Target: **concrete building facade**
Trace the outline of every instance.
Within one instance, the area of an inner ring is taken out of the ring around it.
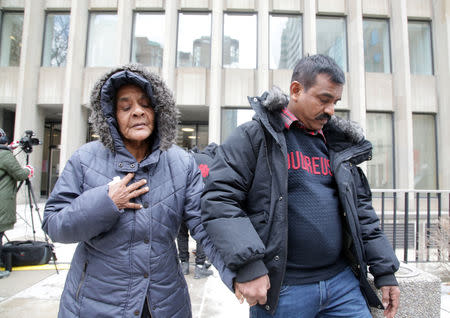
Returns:
[[[450,173],[445,164],[450,156],[450,126],[447,122],[450,118],[450,1],[444,0],[0,0],[1,19],[0,50],[0,124],[14,140],[21,139],[25,130],[32,130],[44,144],[35,147],[29,158],[37,173],[32,185],[44,196],[48,194],[65,163],[76,149],[91,138],[88,123],[90,90],[98,77],[113,66],[132,62],[150,63],[147,68],[161,75],[172,89],[181,112],[179,143],[186,148],[193,146],[203,147],[209,142],[220,143],[234,126],[251,117],[247,97],[260,94],[274,85],[288,92],[292,70],[280,68],[291,64],[295,56],[291,48],[298,48],[298,58],[307,54],[324,53],[333,56],[345,71],[347,80],[342,99],[336,107],[338,114],[359,122],[366,130],[368,138],[374,142],[374,158],[366,167],[372,187],[411,189],[417,188],[450,189]],[[181,15],[186,19],[180,27]]]

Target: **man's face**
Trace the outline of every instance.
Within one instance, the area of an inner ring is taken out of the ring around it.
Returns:
[[[323,127],[334,113],[335,104],[340,100],[342,95],[343,85],[335,83],[331,80],[328,74],[322,73],[316,76],[315,84],[306,91],[300,83],[295,81],[291,83],[290,90],[290,100],[288,106],[289,111],[293,113],[305,126],[307,129],[314,130],[322,129]]]
[[[150,100],[144,91],[138,86],[131,84],[120,87],[116,95],[116,118],[118,123],[120,134],[121,132],[125,144],[130,143],[140,143],[145,141],[152,133],[154,129],[154,122],[155,114],[153,108],[151,107]]]

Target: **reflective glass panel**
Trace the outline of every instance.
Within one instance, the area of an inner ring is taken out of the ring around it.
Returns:
[[[433,74],[432,49],[431,31],[431,27],[429,22],[414,21],[409,21],[408,24],[409,48],[410,66],[410,70],[412,74],[420,74],[431,75]]]
[[[389,27],[388,20],[378,19],[363,19],[364,45],[365,72],[374,72],[389,73],[391,72],[390,59],[390,50]]]
[[[317,53],[327,55],[333,58],[345,73],[347,70],[347,50],[346,27],[346,21],[344,17],[330,17],[318,16],[316,20],[317,36],[316,35]]]
[[[117,52],[118,48],[117,37],[117,20],[118,22],[117,14],[113,13],[90,13],[88,44],[87,47],[87,53],[86,66],[89,67],[114,66],[117,62]]]
[[[157,67],[162,67],[164,43],[164,34],[165,26],[163,13],[147,13],[139,12],[135,14],[133,34],[132,51],[131,61],[148,66]]]
[[[372,160],[367,161],[367,176],[371,187],[377,189],[390,189],[394,188],[394,145],[393,132],[392,113],[367,113],[366,115],[366,138],[373,144]]]
[[[210,67],[211,43],[210,39],[211,35],[211,14],[179,13],[178,30],[177,59],[177,67],[203,67],[208,68]]]
[[[18,12],[6,12],[2,14],[1,32],[0,55],[0,66],[20,66],[20,58],[22,42],[23,14]]]
[[[66,60],[68,44],[68,40],[70,27],[70,13],[48,13],[46,17],[46,22],[44,40],[44,45],[42,65],[44,66],[61,67],[66,65]]]
[[[223,67],[230,68],[255,69],[257,64],[257,16],[254,14],[249,15],[241,14],[236,14],[226,13],[224,16],[224,30],[222,50],[222,61]]]
[[[296,64],[302,57],[302,20],[301,16],[287,15],[288,16],[274,15],[270,15],[270,69],[291,69],[293,70]]]
[[[415,189],[437,189],[436,155],[436,140],[435,119],[435,115],[423,114],[413,114],[413,143],[414,151],[413,149],[414,159],[414,183]]]

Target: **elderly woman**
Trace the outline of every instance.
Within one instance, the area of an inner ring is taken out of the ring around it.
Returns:
[[[60,303],[59,317],[191,317],[191,308],[187,286],[178,263],[175,241],[182,219],[187,223],[195,239],[199,241],[229,287],[234,275],[225,268],[221,258],[212,245],[203,228],[200,216],[200,197],[202,190],[202,179],[193,157],[175,145],[177,113],[171,92],[158,76],[148,72],[136,65],[127,65],[105,75],[95,86],[91,95],[91,120],[95,132],[100,136],[100,140],[86,144],[76,151],[67,163],[45,207],[43,227],[53,241],[69,243],[79,242],[75,252]]]

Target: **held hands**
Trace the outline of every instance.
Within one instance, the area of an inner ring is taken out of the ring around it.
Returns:
[[[396,314],[398,309],[399,303],[400,290],[398,286],[383,286],[382,288],[381,286],[382,298],[382,303],[385,308],[384,315],[385,317],[390,318],[394,318],[395,314]]]
[[[130,202],[130,200],[148,192],[149,190],[148,186],[142,187],[148,182],[144,179],[139,181],[126,186],[134,177],[134,173],[128,173],[124,178],[119,181],[114,183],[110,183],[109,187],[108,194],[119,210],[127,208],[134,209],[138,209],[142,208],[142,205],[135,203]]]
[[[235,295],[238,300],[242,304],[245,299],[250,306],[255,306],[253,305],[259,304],[264,305],[267,301],[267,291],[270,287],[270,280],[267,274],[257,278],[251,281],[243,283],[236,282],[234,283]]]

